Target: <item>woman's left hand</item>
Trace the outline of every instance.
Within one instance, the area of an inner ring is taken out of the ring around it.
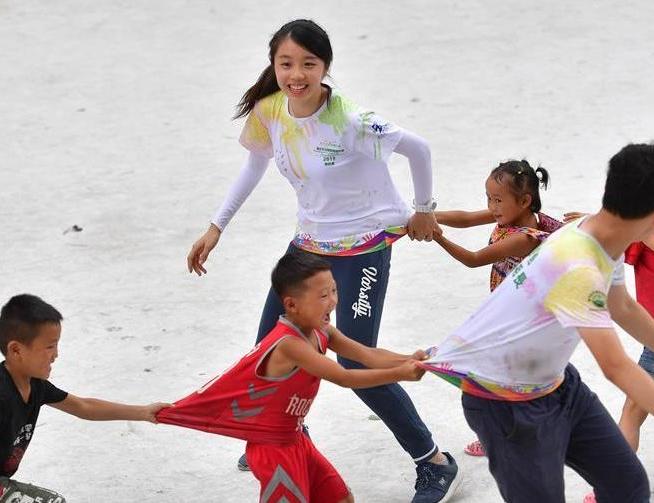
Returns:
[[[415,212],[410,218],[407,224],[407,234],[411,240],[424,241],[431,241],[434,237],[442,234],[442,231],[433,212],[427,213],[421,213]]]

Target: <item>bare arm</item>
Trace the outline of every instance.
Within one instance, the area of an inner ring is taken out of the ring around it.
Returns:
[[[62,402],[47,404],[55,408],[83,419],[98,421],[113,420],[149,421],[156,424],[156,413],[163,408],[171,405],[159,402],[141,406],[123,404],[92,398],[84,398],[69,394]]]
[[[644,410],[654,415],[654,380],[626,354],[615,331],[609,328],[579,328],[578,332],[594,356],[606,378],[618,387]]]
[[[428,356],[423,350],[418,350],[411,355],[406,355],[400,354],[381,348],[372,348],[359,343],[348,337],[335,327],[331,325],[328,330],[330,337],[329,348],[339,355],[350,360],[356,361],[371,369],[392,368],[401,365],[410,359],[419,360],[426,359]]]
[[[612,319],[622,328],[634,338],[650,349],[654,349],[654,321],[646,309],[633,299],[627,291],[624,285],[615,285],[610,288],[608,296],[608,308]]]
[[[563,223],[566,224],[571,221],[581,218],[587,215],[588,215],[588,213],[573,211],[564,214]]]
[[[537,247],[539,243],[536,239],[520,233],[516,233],[508,237],[477,251],[470,251],[442,236],[435,238],[439,245],[454,258],[468,267],[478,267],[490,264],[510,256],[522,257],[526,256]]]
[[[336,362],[319,353],[304,341],[294,337],[289,337],[280,342],[276,350],[280,352],[284,358],[313,375],[347,388],[368,388],[405,380],[418,381],[424,374],[424,370],[417,366],[415,361],[407,360],[401,365],[392,368],[376,369],[346,369]]]
[[[495,221],[490,211],[486,209],[485,210],[475,211],[462,211],[458,210],[448,211],[435,211],[434,213],[439,223],[450,227],[461,228],[465,228],[494,223]]]

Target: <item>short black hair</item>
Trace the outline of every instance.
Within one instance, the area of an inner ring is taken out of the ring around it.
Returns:
[[[292,292],[299,293],[303,288],[304,281],[320,272],[331,270],[331,266],[328,261],[315,254],[297,249],[286,254],[280,258],[273,270],[271,276],[272,289],[276,292],[280,299]]]
[[[629,144],[612,157],[609,163],[602,205],[604,209],[624,219],[636,219],[644,217],[654,212],[654,144]]]
[[[8,343],[13,340],[29,345],[38,335],[39,326],[49,323],[60,324],[63,318],[58,310],[37,296],[28,294],[21,294],[13,297],[3,306],[0,312],[0,351],[5,356]]]

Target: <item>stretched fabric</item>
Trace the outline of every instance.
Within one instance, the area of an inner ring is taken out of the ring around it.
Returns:
[[[237,438],[257,443],[289,443],[295,441],[302,428],[303,421],[318,390],[320,379],[297,367],[287,375],[275,378],[262,376],[259,372],[267,357],[280,341],[288,337],[306,338],[299,330],[284,318],[280,319],[274,329],[236,364],[195,392],[178,401],[171,407],[163,409],[156,415],[159,422]],[[327,349],[327,335],[315,330],[321,354]]]

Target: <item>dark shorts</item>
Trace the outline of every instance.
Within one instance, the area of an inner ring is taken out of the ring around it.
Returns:
[[[577,371],[571,364],[567,366],[563,384],[553,392],[543,397],[525,402],[512,402],[488,400],[463,393],[462,402],[467,422],[479,437],[488,455],[489,468],[505,501],[517,503],[565,503],[563,468],[566,464],[583,477],[594,489],[597,503],[645,503],[650,501],[649,483],[645,470],[614,421],[596,396],[581,380]]]

